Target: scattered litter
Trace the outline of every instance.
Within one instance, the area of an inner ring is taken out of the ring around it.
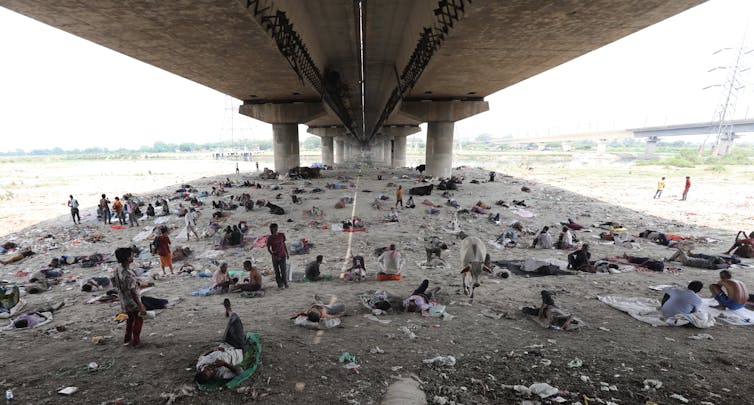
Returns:
[[[370,349],[370,353],[373,354],[383,354],[384,352],[385,351],[377,346],[374,346],[376,347]]]
[[[403,326],[399,328],[399,331],[403,332],[405,334],[411,339],[416,339],[417,337],[417,335],[415,334],[409,329],[405,326]]]
[[[379,319],[379,318],[374,315],[370,314],[366,314],[363,316],[367,319],[378,322],[382,324],[388,324],[392,322],[392,320]]]
[[[528,388],[531,394],[537,395],[541,398],[547,398],[553,395],[558,395],[559,389],[552,386],[546,383],[534,383]]]
[[[339,362],[344,364],[344,368],[353,370],[358,373],[358,370],[360,366],[356,361],[356,357],[348,352],[343,352],[339,359]]]
[[[669,397],[679,401],[684,404],[689,402],[689,400],[681,395],[677,394],[673,394]]]
[[[602,331],[608,332],[612,331],[610,329],[603,327],[599,327],[598,329]]]
[[[580,368],[583,364],[582,360],[578,358],[574,358],[573,360],[568,363],[568,367],[571,368]]]
[[[704,340],[706,339],[710,340],[714,340],[713,336],[709,334],[705,333],[700,333],[700,334],[689,336],[688,339],[699,340]]]
[[[97,363],[95,362],[90,362],[87,367],[89,371],[96,371],[98,368],[99,367]]]
[[[426,359],[422,361],[426,364],[432,364],[442,366],[446,366],[450,367],[455,366],[456,360],[454,356],[438,356],[431,359]]]
[[[663,385],[663,384],[660,380],[652,379],[645,379],[643,382],[644,386],[644,390],[656,389],[660,389]]]
[[[78,391],[78,387],[72,386],[68,387],[66,387],[58,391],[58,394],[60,394],[68,396],[73,394]]]

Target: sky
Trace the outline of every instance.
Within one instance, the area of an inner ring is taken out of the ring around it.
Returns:
[[[203,86],[20,15],[0,7],[0,151],[40,149],[58,147],[68,149],[93,147],[134,148],[160,141],[173,143],[194,142],[198,143],[244,138],[271,139],[271,126],[236,113],[238,101]],[[728,69],[708,70],[732,66],[737,47],[754,48],[754,0],[711,0],[702,5],[489,96],[490,111],[458,122],[455,132],[457,138],[469,138],[484,133],[500,136],[529,137],[613,130],[712,120],[722,95]],[[754,117],[754,87],[752,69],[740,75],[747,87],[738,90],[735,118]],[[754,51],[744,57],[743,66],[754,66]],[[300,139],[306,138],[305,127],[300,125]],[[751,33],[744,39],[749,25]]]

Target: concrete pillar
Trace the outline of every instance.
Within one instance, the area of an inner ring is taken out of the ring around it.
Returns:
[[[406,147],[407,143],[406,140],[407,136],[395,136],[393,139],[393,153],[391,167],[395,168],[404,167],[406,166]]]
[[[655,155],[656,147],[659,140],[659,138],[655,136],[654,136],[647,138],[645,150],[645,156],[647,157],[651,157]]]
[[[418,121],[428,123],[426,157],[427,173],[434,177],[450,177],[452,168],[453,131],[455,122],[463,119],[489,110],[489,104],[485,101],[433,101],[404,101],[399,109],[401,113]]]
[[[606,152],[607,140],[608,139],[599,139],[597,144],[597,148],[596,149],[598,154],[603,154]]]
[[[716,156],[725,156],[731,152],[733,147],[734,140],[737,136],[732,133],[720,136],[719,144],[715,146],[717,146],[716,154],[712,153]]]
[[[334,166],[334,138],[329,136],[321,137],[322,157],[322,163],[327,166],[331,167]]]
[[[344,139],[340,138],[336,138],[335,141],[335,164],[340,164],[344,163],[345,155],[345,143]]]
[[[387,144],[393,146],[387,150],[393,150],[386,159],[389,157],[390,161],[385,163],[389,164],[391,168],[406,167],[406,137],[412,134],[420,132],[419,126],[391,126],[383,127],[379,132],[388,139],[392,139],[392,142]]]
[[[382,160],[385,165],[389,167],[392,163],[392,140],[389,136],[384,139],[383,146],[383,158]]]
[[[275,171],[282,175],[286,175],[290,169],[300,165],[298,126],[296,123],[288,123],[284,124],[273,124],[273,150]]]
[[[246,101],[239,108],[239,113],[273,125],[273,148],[275,171],[282,175],[286,175],[291,168],[300,166],[298,131],[298,124],[308,122],[326,115],[326,110],[321,102],[273,103],[266,103],[260,104]]]
[[[426,169],[428,173],[434,177],[450,177],[452,168],[453,144],[454,122],[446,121],[442,122],[428,122],[426,149]]]

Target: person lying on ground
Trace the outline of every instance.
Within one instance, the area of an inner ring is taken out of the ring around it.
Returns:
[[[310,281],[320,281],[325,278],[320,274],[320,266],[323,260],[323,255],[318,255],[315,260],[307,264],[305,268],[305,278]]]
[[[25,248],[18,252],[13,254],[6,259],[0,261],[0,263],[6,265],[14,263],[24,259],[25,258],[31,256],[35,254],[30,248]]]
[[[708,269],[722,269],[730,267],[725,261],[718,257],[707,256],[705,257],[695,257],[685,253],[682,249],[677,249],[677,251],[669,258],[665,261],[676,261],[681,263],[686,266]]]
[[[201,355],[197,361],[196,366],[196,370],[195,381],[200,384],[205,384],[215,380],[229,380],[244,371],[240,366],[244,358],[243,346],[245,339],[245,335],[242,322],[236,313],[232,312],[230,301],[226,298],[223,303],[225,307],[225,315],[228,319],[223,341],[218,347]]]
[[[747,236],[744,231],[739,231],[735,239],[734,243],[729,250],[724,253],[729,255],[734,249],[736,250],[735,254],[738,256],[748,258],[754,258],[754,231]]]
[[[81,287],[81,291],[86,292],[90,292],[97,291],[110,288],[112,284],[110,278],[106,277],[91,277],[83,283]]]
[[[404,311],[409,312],[420,312],[424,313],[432,307],[432,298],[440,289],[440,287],[436,287],[429,291],[427,291],[429,281],[425,279],[403,302]]]
[[[663,272],[665,267],[664,262],[660,260],[653,259],[649,257],[630,256],[625,253],[623,255],[615,258],[616,259],[625,261],[631,264],[634,264],[656,272]]]
[[[521,311],[528,315],[537,316],[539,320],[547,326],[565,331],[571,329],[582,326],[582,322],[570,314],[565,313],[556,305],[551,292],[542,289],[541,293],[542,303],[539,308],[531,307],[523,307]]]
[[[697,295],[703,287],[702,281],[691,281],[686,289],[672,288],[668,288],[662,289],[665,293],[661,301],[661,311],[664,318],[670,318],[679,314],[689,314],[701,311],[703,302],[701,298]]]
[[[571,253],[567,255],[568,263],[567,269],[572,269],[582,271],[590,272],[594,272],[594,268],[590,262],[591,254],[588,244],[583,244],[580,249]]]
[[[317,295],[315,295],[315,301],[306,312],[301,312],[290,318],[294,319],[300,316],[306,316],[308,321],[316,323],[323,319],[339,318],[347,315],[345,314],[346,308],[344,303],[335,303],[327,305],[322,302],[321,298]]]
[[[570,249],[575,247],[574,242],[574,237],[571,231],[567,226],[563,226],[561,234],[559,236],[558,240],[555,245],[556,248],[561,249]]]
[[[724,270],[719,273],[720,279],[717,283],[711,284],[709,288],[714,298],[719,304],[718,308],[724,309],[725,308],[736,310],[744,307],[749,297],[745,284],[738,280],[732,279],[732,273],[728,270]]]
[[[387,311],[393,309],[396,311],[405,311],[403,304],[403,300],[400,296],[392,294],[386,291],[379,290],[372,292],[366,302],[366,304],[373,310]]]
[[[579,224],[574,222],[571,218],[568,218],[567,222],[561,222],[561,224],[568,228],[572,230],[580,230],[584,228],[583,226]]]
[[[553,249],[553,242],[552,237],[549,232],[549,226],[544,226],[540,233],[535,237],[533,242],[530,248],[549,249]]]

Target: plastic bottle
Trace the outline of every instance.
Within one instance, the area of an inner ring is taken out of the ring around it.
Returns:
[[[14,398],[12,390],[8,389],[7,391],[6,389],[6,401],[9,402],[13,401]]]

